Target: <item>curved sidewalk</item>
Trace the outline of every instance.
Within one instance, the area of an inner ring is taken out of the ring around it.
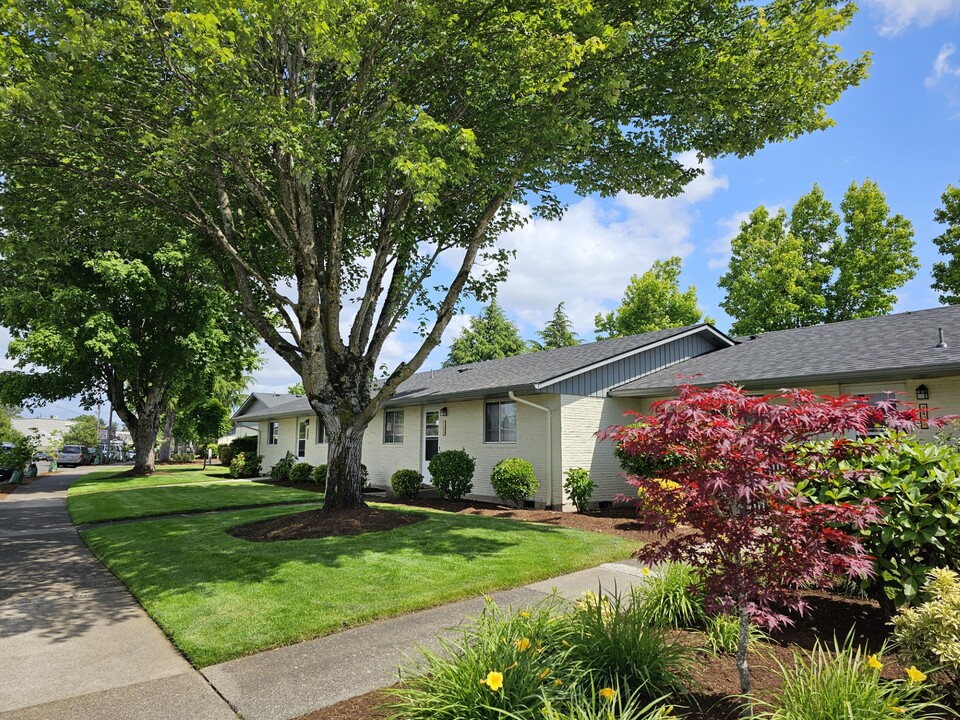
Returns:
[[[252,655],[194,671],[124,587],[86,548],[66,512],[66,489],[83,470],[41,478],[0,503],[0,720],[236,720],[238,712],[244,720],[287,720],[398,681],[398,668],[416,657],[416,645],[435,646],[438,638],[482,611],[485,602],[479,597],[353,628],[321,638]],[[572,599],[587,591],[623,589],[644,579],[638,564],[626,560],[490,595],[502,607],[532,604],[555,592]]]
[[[66,487],[87,469],[43,477],[0,501],[0,684],[0,720],[112,719],[149,720],[235,720],[236,714],[178,652],[119,581],[89,552],[72,524],[66,509]]]

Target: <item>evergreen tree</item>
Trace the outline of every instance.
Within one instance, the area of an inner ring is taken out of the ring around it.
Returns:
[[[528,348],[520,336],[517,326],[507,318],[503,310],[494,299],[478,316],[471,319],[470,323],[452,343],[448,357],[443,364],[444,368],[519,355],[527,352]]]
[[[597,340],[640,334],[653,331],[703,322],[713,322],[705,317],[698,306],[695,287],[691,286],[682,293],[679,288],[679,278],[682,266],[681,258],[674,256],[665,261],[655,261],[650,269],[641,276],[633,275],[626,289],[624,298],[619,308],[605,315],[597,314],[595,318]]]
[[[542,331],[537,331],[541,341],[531,341],[530,345],[533,350],[538,351],[567,347],[580,344],[580,340],[572,329],[569,318],[564,311],[564,304],[562,301],[556,308],[552,317]]]

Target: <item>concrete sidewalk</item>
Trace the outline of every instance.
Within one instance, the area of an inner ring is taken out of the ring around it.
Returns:
[[[416,658],[416,645],[435,646],[437,636],[446,634],[482,611],[485,602],[480,597],[358,627],[325,637],[194,671],[119,581],[90,554],[70,522],[65,503],[66,488],[83,470],[42,478],[0,502],[0,679],[0,720],[235,720],[238,712],[246,720],[286,720],[396,682],[399,667]],[[625,590],[643,577],[636,562],[610,564],[491,595],[501,607],[532,605],[554,592],[573,599],[587,590]]]

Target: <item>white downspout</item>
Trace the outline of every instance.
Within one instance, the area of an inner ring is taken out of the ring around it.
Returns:
[[[547,421],[546,425],[547,455],[548,500],[548,507],[553,509],[554,503],[553,455],[552,438],[552,412],[548,407],[542,406],[521,398],[517,397],[513,391],[508,391],[508,397],[512,400],[545,412]]]

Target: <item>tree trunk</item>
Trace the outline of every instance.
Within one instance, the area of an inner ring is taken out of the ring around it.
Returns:
[[[351,425],[337,427],[334,422],[327,425],[328,441],[327,476],[323,510],[328,513],[346,509],[366,507],[362,494],[361,459],[364,428]]]
[[[132,437],[135,450],[134,467],[131,474],[141,475],[148,474],[155,472],[155,446],[157,434],[157,423],[146,422],[142,420],[137,425],[136,431]]]
[[[175,417],[175,408],[171,405],[167,410],[165,417],[163,435],[163,441],[157,455],[157,459],[162,462],[170,460],[173,440],[173,428]]]
[[[749,615],[745,608],[740,608],[740,629],[738,646],[736,656],[736,661],[740,677],[742,700],[741,717],[749,718],[754,716],[751,695],[752,687],[748,661],[748,652],[750,621]]]

